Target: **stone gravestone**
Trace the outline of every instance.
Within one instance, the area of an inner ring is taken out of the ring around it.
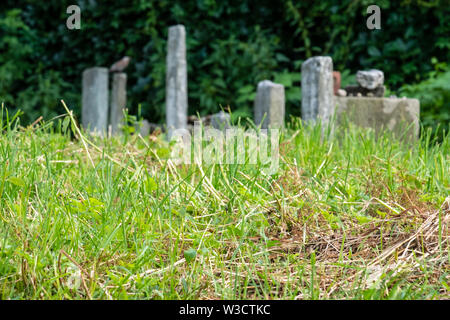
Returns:
[[[302,65],[302,78],[301,82],[302,92],[302,120],[314,123],[318,118],[325,124],[329,122],[334,112],[334,105],[333,100],[334,96],[333,83],[333,65],[331,57],[318,56],[307,59]]]
[[[187,128],[187,112],[188,108],[187,93],[187,73],[186,50],[185,40],[186,36],[185,27],[182,25],[177,25],[169,28],[168,37],[166,68],[166,113],[167,135],[168,139],[171,139],[173,131],[177,129],[183,129]]]
[[[122,124],[124,115],[123,112],[126,106],[126,87],[127,77],[126,73],[114,73],[113,77],[111,97],[110,112],[110,118],[111,134],[119,134]]]
[[[285,93],[283,85],[274,83],[268,80],[265,80],[258,83],[257,89],[257,93],[254,106],[254,119],[257,126],[261,125],[261,129],[274,128],[279,128],[284,126],[285,108]]]
[[[380,70],[358,71],[357,76],[358,86],[346,86],[350,96],[355,92],[360,95],[356,97],[333,96],[332,60],[328,57],[314,57],[305,61],[302,66],[302,118],[306,121],[314,121],[319,118],[327,122],[335,113],[338,126],[350,122],[359,127],[370,128],[378,135],[385,130],[391,131],[397,137],[409,141],[417,139],[420,127],[419,121],[420,117],[420,102],[416,99],[383,98],[384,90],[384,74]],[[362,95],[367,92],[367,96]]]
[[[82,77],[82,126],[87,129],[92,133],[96,133],[102,135],[106,134],[108,123],[108,78],[109,72],[107,68],[98,67],[94,67],[84,70]]]
[[[223,130],[225,130],[231,128],[231,121],[230,114],[223,112],[225,111],[219,111],[221,112],[212,115],[211,118],[211,126],[216,129]]]

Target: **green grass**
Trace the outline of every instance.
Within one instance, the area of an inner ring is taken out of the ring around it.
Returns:
[[[128,135],[108,140],[83,136],[68,115],[23,128],[2,109],[0,141],[0,299],[441,299],[450,298],[449,218],[450,214],[450,135],[438,143],[426,132],[417,143],[403,143],[386,134],[376,138],[371,131],[352,128],[340,130],[331,138],[322,138],[320,127],[306,128],[295,118],[280,136],[280,168],[273,176],[261,174],[262,165],[176,165],[167,160],[170,147],[161,136],[143,137]]]

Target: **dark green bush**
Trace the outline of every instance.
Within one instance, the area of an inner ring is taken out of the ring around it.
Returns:
[[[165,69],[167,26],[179,23],[186,25],[189,75],[189,112],[205,114],[229,106],[236,114],[250,114],[257,82],[266,78],[286,84],[288,114],[300,115],[300,68],[302,61],[313,55],[332,55],[336,70],[346,71],[345,79],[359,69],[378,68],[385,72],[387,85],[393,93],[406,85],[426,80],[434,69],[432,57],[439,63],[449,61],[450,7],[447,0],[425,1],[376,1],[382,9],[382,30],[370,30],[366,28],[366,9],[372,0],[283,1],[263,0],[126,0],[111,1],[81,0],[76,2],[81,8],[81,30],[68,30],[65,23],[68,16],[66,9],[73,1],[45,1],[3,0],[0,6],[0,97],[8,106],[22,109],[27,120],[33,120],[40,114],[49,117],[63,112],[58,99],[63,98],[79,115],[82,71],[91,66],[109,66],[124,55],[133,57],[132,63],[128,69],[129,107],[131,113],[136,113],[140,104],[144,116],[153,122],[164,122]],[[446,101],[435,115],[434,107],[426,107],[433,120],[444,121],[448,120],[448,111],[440,112],[449,105]]]

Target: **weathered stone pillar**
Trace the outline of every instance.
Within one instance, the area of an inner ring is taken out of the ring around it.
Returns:
[[[121,129],[124,115],[123,114],[123,110],[125,109],[127,100],[126,95],[126,87],[127,77],[126,73],[114,73],[113,77],[112,86],[111,98],[110,111],[109,123],[111,127],[111,134],[118,134]]]
[[[327,124],[334,113],[333,74],[333,65],[331,57],[318,56],[307,59],[302,65],[302,78],[301,82],[302,90],[302,119],[305,121],[317,122],[315,121],[320,118],[323,124]]]
[[[285,93],[283,85],[274,83],[268,80],[265,80],[258,83],[257,92],[254,107],[254,121],[257,126],[261,125],[261,129],[274,128],[279,128],[284,126],[285,108]]]
[[[187,83],[187,71],[185,35],[185,27],[182,25],[177,25],[169,28],[168,37],[166,68],[166,113],[167,135],[169,139],[170,139],[174,130],[187,128],[187,114],[188,106]]]
[[[106,134],[107,130],[108,120],[108,69],[100,67],[95,67],[84,70],[82,77],[82,125],[85,129],[89,129],[91,133],[95,132],[102,135]]]

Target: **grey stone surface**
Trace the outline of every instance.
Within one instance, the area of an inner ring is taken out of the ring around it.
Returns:
[[[261,129],[274,128],[279,128],[284,126],[285,108],[285,95],[284,86],[268,80],[265,80],[258,83],[256,96],[254,106],[254,121],[257,126],[261,125]]]
[[[356,97],[335,97],[336,105],[336,114],[338,123],[342,124],[348,121],[358,126],[368,128],[374,129],[376,133],[380,133],[386,129],[392,131],[396,137],[403,138],[407,140],[413,140],[418,137],[420,127],[419,123],[420,109],[420,101],[416,99],[382,98]]]
[[[356,79],[360,86],[367,89],[372,90],[383,85],[384,83],[384,73],[380,70],[374,69],[370,69],[372,70],[362,71],[358,71],[356,75]]]
[[[183,129],[187,127],[187,113],[188,109],[187,88],[187,73],[186,50],[185,40],[186,36],[185,27],[182,25],[177,25],[169,28],[168,37],[166,68],[166,121],[168,137],[170,140],[173,130],[178,129]]]
[[[111,133],[116,134],[120,133],[124,115],[123,114],[123,110],[125,109],[127,100],[126,93],[126,89],[127,75],[124,73],[115,73],[113,76],[111,95],[110,112],[109,123],[111,127]]]
[[[334,96],[333,87],[333,63],[331,57],[318,56],[307,59],[302,65],[302,78],[301,82],[302,90],[302,119],[305,121],[310,121],[314,122],[319,119],[321,119],[322,123],[328,123],[334,112],[334,107],[333,100]]]
[[[108,75],[109,73],[107,68],[98,67],[94,67],[84,70],[82,77],[82,125],[85,129],[89,129],[89,132],[104,135],[107,133],[108,119]]]
[[[231,123],[230,114],[223,112],[225,111],[219,111],[221,112],[212,115],[211,118],[211,126],[216,129],[222,130],[227,129],[231,127]]]

